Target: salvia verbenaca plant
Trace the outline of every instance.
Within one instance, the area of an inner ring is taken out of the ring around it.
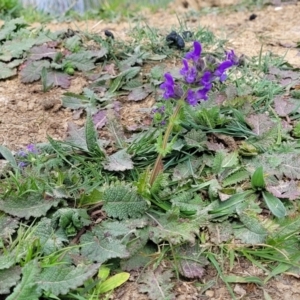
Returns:
[[[238,65],[239,61],[233,50],[225,51],[225,57],[224,61],[218,62],[212,55],[205,58],[201,57],[202,49],[201,43],[197,41],[194,41],[194,49],[186,54],[182,62],[183,66],[180,71],[181,79],[176,81],[170,73],[164,73],[164,82],[159,86],[163,91],[163,98],[167,100],[172,99],[177,100],[177,104],[172,115],[170,116],[163,138],[161,135],[158,141],[158,150],[159,154],[156,160],[150,179],[151,186],[157,176],[163,169],[162,159],[170,150],[172,143],[168,144],[169,138],[175,125],[180,125],[179,114],[181,108],[185,105],[195,106],[208,99],[214,82],[218,81],[222,83],[227,79],[226,71],[233,66]],[[159,107],[152,112],[156,113],[160,113],[164,112],[164,107]]]

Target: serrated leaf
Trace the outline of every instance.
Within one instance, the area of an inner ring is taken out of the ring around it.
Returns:
[[[162,267],[158,267],[156,270],[148,269],[140,276],[139,281],[139,291],[143,293],[147,293],[150,299],[155,300],[172,300],[176,296],[171,292],[174,286],[174,282],[170,279],[174,276],[173,275],[171,270],[163,270]]]
[[[57,50],[53,48],[48,47],[45,43],[44,45],[36,46],[35,46],[30,49],[28,59],[31,60],[35,61],[36,60],[40,60],[45,57],[50,58],[53,60],[57,54]]]
[[[270,118],[267,114],[252,114],[247,117],[246,120],[250,125],[252,128],[254,133],[258,134],[256,135],[261,135],[266,132],[270,130],[274,125],[275,124]]]
[[[263,198],[264,200],[269,209],[275,217],[282,218],[287,214],[285,207],[281,201],[270,193],[265,191],[262,192]]]
[[[179,182],[192,176],[194,177],[197,175],[195,175],[199,166],[203,163],[202,159],[192,157],[181,163],[176,166],[173,171],[173,180],[175,181],[179,181]]]
[[[62,104],[65,108],[66,107],[73,109],[85,108],[86,107],[90,104],[90,101],[85,97],[84,96],[71,93],[65,93],[62,98]]]
[[[222,182],[222,186],[225,187],[232,185],[234,185],[241,182],[246,180],[249,179],[249,172],[245,170],[238,170],[238,171],[232,174],[225,178]]]
[[[131,90],[130,94],[128,96],[128,100],[133,101],[140,101],[146,98],[152,91],[151,86],[149,85],[142,85],[144,86],[140,86]]]
[[[86,151],[88,150],[87,147],[85,132],[85,128],[84,127],[80,128],[74,123],[68,122],[67,132],[68,136],[67,135],[66,141],[67,141]]]
[[[92,59],[91,55],[89,52],[83,51],[82,52],[74,53],[67,56],[66,57],[63,61],[63,63],[64,65],[68,63],[69,63],[76,68],[81,71],[89,71],[95,68],[94,59]]]
[[[299,183],[293,180],[289,181],[285,181],[281,180],[275,185],[269,185],[266,187],[267,191],[268,191],[276,197],[281,198],[285,198],[291,200],[293,200],[300,199],[300,188]]]
[[[204,148],[203,146],[207,140],[206,135],[203,131],[199,130],[193,129],[184,135],[184,139],[186,142],[188,146],[195,147],[201,150],[205,149]]]
[[[103,194],[103,200],[104,202],[103,209],[110,217],[122,219],[126,219],[130,217],[138,217],[144,213],[148,209],[148,205],[144,198],[138,195],[134,189],[129,186],[119,185],[115,185],[117,186],[112,186],[106,189]]]
[[[16,259],[15,255],[14,255],[10,253],[2,255],[0,257],[0,270],[11,268],[16,263]]]
[[[257,244],[261,244],[265,242],[266,236],[265,234],[259,234],[255,233],[247,228],[240,228],[234,230],[234,234],[235,238],[242,240],[240,241],[246,244],[251,244],[255,245]]]
[[[31,193],[27,194],[18,197],[16,196],[14,197],[10,196],[4,199],[5,200],[0,200],[0,210],[1,210],[11,215],[19,217],[28,219],[31,217],[38,217],[46,215],[47,211],[52,207],[57,206],[61,199],[51,199],[51,201],[44,199],[42,194],[35,193]]]
[[[41,77],[42,69],[45,68],[49,68],[51,62],[44,60],[40,61],[30,61],[26,63],[24,68],[21,70],[20,74],[21,78],[21,82],[26,83],[30,83],[39,80]]]
[[[265,237],[267,236],[268,232],[263,226],[259,220],[256,216],[256,215],[250,213],[242,212],[243,213],[239,213],[239,218],[240,220],[245,226],[247,228],[251,231],[257,234],[261,235],[265,235]]]
[[[107,161],[104,165],[104,169],[110,171],[123,171],[133,169],[133,160],[132,162],[131,157],[126,151],[126,149],[122,149],[111,155],[107,158]]]
[[[17,74],[17,70],[15,68],[11,68],[6,65],[7,64],[0,63],[0,79],[4,79],[9,78],[16,75]]]
[[[4,270],[0,270],[0,294],[8,294],[10,293],[10,289],[17,284],[21,277],[21,267],[19,266],[14,266],[14,267]]]
[[[53,70],[49,70],[47,73],[47,77],[46,84],[48,86],[57,86],[61,87],[65,89],[69,88],[71,84],[70,77],[69,75],[62,72],[57,71]]]
[[[8,300],[39,300],[41,295],[41,292],[37,290],[37,287],[35,281],[38,276],[39,276],[40,270],[37,260],[32,260],[27,263],[22,269],[22,279],[20,283],[15,287],[13,293],[5,299]]]
[[[105,231],[100,227],[94,227],[92,230],[82,235],[80,239],[80,242],[82,246],[81,250],[81,254],[89,259],[89,260],[98,262],[103,263],[109,259],[114,258],[127,258],[129,255],[125,245],[123,245],[121,241],[116,239],[112,239],[111,237],[105,237]]]
[[[9,237],[15,232],[19,225],[19,223],[18,219],[14,218],[11,217],[4,214],[3,213],[0,217],[0,237],[4,239],[8,238]]]
[[[68,238],[62,230],[55,231],[51,223],[51,219],[45,218],[43,218],[38,224],[35,229],[33,234],[39,239],[40,247],[41,245],[41,252],[46,255],[50,255],[50,254],[55,252],[60,249],[61,249],[69,242]]]
[[[27,26],[27,24],[23,17],[19,18],[16,18],[6,22],[5,23],[2,27],[1,25],[0,36],[0,41],[4,40],[12,33],[18,28],[22,28]]]
[[[72,51],[77,48],[80,44],[81,42],[81,38],[77,35],[75,35],[71,37],[66,39],[65,42],[65,47],[71,51]]]
[[[163,68],[159,65],[157,65],[152,68],[151,69],[150,73],[152,78],[158,80],[160,80],[163,76]]]
[[[40,292],[44,291],[49,292],[56,296],[61,295],[65,295],[71,290],[83,285],[84,282],[96,274],[101,264],[97,263],[98,264],[84,265],[80,265],[76,267],[72,266],[67,266],[63,264],[57,265],[53,265],[50,267],[44,268],[40,274],[38,280],[35,281],[38,287],[38,291]]]
[[[236,152],[231,152],[233,153],[229,153],[225,154],[224,158],[223,158],[221,167],[224,168],[230,168],[236,166],[238,163],[238,153]]]
[[[159,244],[164,241],[166,241],[172,244],[176,245],[180,244],[184,242],[188,242],[192,244],[195,242],[195,238],[199,233],[199,229],[201,225],[201,220],[194,221],[189,219],[178,221],[179,219],[171,220],[166,216],[164,215],[160,217],[154,216],[159,225],[149,227],[149,237],[154,243]],[[204,218],[202,226],[206,221]]]
[[[34,38],[25,38],[20,39],[16,38],[14,40],[10,40],[5,42],[2,46],[2,48],[3,50],[8,52],[11,54],[13,58],[17,58],[21,57],[24,51],[27,51],[38,41]]]
[[[101,152],[97,141],[98,141],[98,135],[94,125],[93,120],[90,114],[88,114],[86,119],[85,128],[86,143],[87,147],[90,152],[94,152],[98,153]]]

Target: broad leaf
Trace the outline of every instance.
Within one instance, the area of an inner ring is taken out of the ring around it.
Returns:
[[[148,293],[149,299],[156,300],[170,300],[175,299],[175,295],[172,292],[174,286],[174,282],[170,279],[174,276],[173,275],[171,270],[163,270],[162,267],[158,267],[156,270],[148,269],[140,276],[139,281],[139,290],[143,293]]]
[[[148,208],[148,204],[143,197],[139,196],[134,189],[129,186],[121,185],[117,185],[109,187],[105,190],[102,198],[104,202],[103,209],[110,217],[117,218],[121,219],[134,218],[141,216]]]
[[[11,235],[15,232],[19,225],[19,222],[17,218],[13,218],[7,215],[3,214],[0,217],[0,237],[4,239],[11,237]]]
[[[94,59],[92,59],[90,53],[85,51],[82,52],[76,53],[74,53],[69,55],[63,60],[63,64],[70,64],[80,71],[89,71],[95,68]]]
[[[31,60],[40,60],[43,58],[50,58],[53,60],[57,54],[57,50],[53,48],[51,48],[44,44],[44,45],[37,46],[33,47],[30,49],[28,59]]]
[[[10,289],[17,284],[21,277],[21,267],[19,266],[14,266],[14,267],[4,270],[0,270],[0,294],[8,294],[10,293]]]
[[[11,215],[19,217],[28,219],[31,217],[38,217],[46,215],[47,211],[52,207],[57,206],[61,199],[55,199],[48,200],[44,199],[42,194],[36,193],[31,193],[16,197],[10,196],[4,199],[5,200],[0,200],[0,210],[1,210]]]
[[[140,86],[136,88],[133,89],[128,96],[128,100],[135,101],[139,101],[144,99],[152,92],[152,88],[151,85],[147,84],[147,85]]]
[[[17,70],[14,68],[10,68],[6,65],[2,63],[0,63],[0,79],[4,79],[9,78],[16,75],[17,74]]]
[[[20,74],[21,78],[21,82],[26,83],[30,83],[39,80],[41,77],[42,69],[45,68],[49,68],[50,64],[48,61],[44,60],[40,61],[29,61],[25,63],[25,67],[21,70]]]
[[[255,114],[248,116],[246,119],[252,128],[254,133],[258,134],[256,135],[261,135],[271,129],[274,125],[274,123],[267,114]]]
[[[85,132],[85,128],[78,128],[78,126],[74,123],[68,122],[68,127],[67,131],[68,135],[66,140],[71,143],[80,148],[86,151],[88,150],[87,147]]]
[[[37,260],[32,260],[27,263],[22,269],[22,279],[20,283],[16,286],[12,294],[5,299],[8,300],[39,300],[42,293],[40,293],[42,292],[37,290],[37,286],[35,282],[36,278],[39,276],[40,270]]]
[[[279,218],[283,218],[287,213],[285,207],[281,201],[279,199],[268,192],[262,192],[263,198],[270,211],[271,211],[273,215]]]
[[[5,159],[10,163],[13,168],[18,168],[18,166],[16,160],[13,155],[9,149],[2,145],[0,145],[0,152]]]
[[[89,259],[89,260],[98,262],[103,263],[112,258],[127,258],[129,255],[125,245],[123,245],[121,241],[117,239],[113,239],[105,236],[105,232],[102,227],[93,227],[92,231],[86,233],[81,236],[80,242],[82,246],[81,250],[81,254]]]
[[[61,87],[65,89],[69,88],[71,83],[70,78],[70,76],[62,72],[57,71],[53,70],[51,70],[47,72],[47,78],[46,85],[49,86],[57,86]]]
[[[300,188],[299,183],[293,180],[289,181],[280,180],[277,185],[269,185],[266,187],[267,191],[268,191],[276,197],[281,198],[285,198],[291,200],[293,200],[300,199]]]
[[[107,161],[104,165],[104,169],[110,171],[123,171],[133,169],[133,160],[132,162],[131,157],[126,151],[126,149],[122,149],[111,155],[107,158]]]
[[[81,265],[76,267],[72,266],[67,266],[63,264],[59,264],[57,265],[53,265],[49,267],[43,269],[35,283],[38,287],[38,291],[40,292],[44,291],[49,292],[56,296],[61,295],[65,295],[71,290],[83,285],[86,280],[94,276],[97,272],[101,264]]]

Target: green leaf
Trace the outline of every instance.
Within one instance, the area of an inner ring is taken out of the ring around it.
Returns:
[[[101,152],[100,148],[98,144],[98,134],[96,130],[94,125],[93,120],[90,114],[88,114],[87,117],[86,121],[85,128],[86,141],[87,147],[90,152],[97,153]]]
[[[61,295],[65,295],[71,290],[83,285],[86,280],[94,276],[97,272],[100,266],[99,262],[98,264],[84,265],[78,265],[77,267],[65,265],[64,264],[54,265],[43,269],[35,283],[38,287],[38,291],[40,292],[44,291],[49,292],[56,296]]]
[[[139,196],[134,189],[129,186],[121,185],[115,185],[117,186],[112,186],[105,190],[103,196],[104,206],[103,204],[103,209],[110,217],[122,219],[126,219],[130,217],[133,218],[138,217],[143,214],[148,208],[148,204],[143,197]]]
[[[188,242],[192,244],[195,242],[195,238],[199,233],[199,228],[207,222],[204,217],[202,221],[200,220],[192,220],[188,219],[179,221],[178,219],[171,219],[166,216],[167,215],[163,215],[159,217],[157,216],[153,217],[157,224],[154,228],[152,225],[149,229],[149,237],[154,243],[159,244],[164,241],[166,241],[172,244],[176,245],[180,244],[184,242]]]
[[[0,256],[0,270],[7,269],[11,268],[16,263],[16,259],[15,255],[14,255],[10,252],[11,253],[4,254]]]
[[[5,299],[8,300],[39,300],[42,293],[40,293],[42,292],[37,290],[37,286],[35,281],[38,276],[39,276],[40,270],[37,260],[33,260],[29,262],[22,268],[22,279],[20,283],[16,286],[12,294]]]
[[[170,279],[174,276],[173,275],[171,270],[163,270],[162,267],[159,267],[155,270],[149,269],[142,274],[139,279],[139,290],[143,293],[148,293],[149,299],[156,300],[168,300],[175,299],[175,296],[172,291],[174,286],[174,281]]]
[[[130,275],[130,273],[125,272],[121,272],[111,277],[102,283],[100,285],[98,292],[102,294],[102,293],[106,293],[118,287],[123,284],[129,279]]]
[[[21,267],[19,266],[14,266],[14,267],[4,270],[0,270],[0,294],[8,294],[10,293],[10,289],[17,284],[21,277]]]
[[[185,134],[184,138],[188,146],[195,147],[199,149],[200,150],[204,150],[204,148],[203,146],[207,140],[206,135],[203,131],[194,129],[193,129],[186,134]]]
[[[2,238],[6,239],[12,236],[13,233],[15,232],[19,225],[19,223],[18,219],[10,217],[10,216],[3,214],[0,217],[0,238]]]
[[[226,281],[226,282],[231,283],[253,283],[257,284],[262,285],[264,284],[262,280],[258,277],[254,276],[245,276],[245,277],[234,275],[230,275],[226,276],[226,274],[224,277]]]
[[[222,161],[222,168],[230,168],[236,166],[238,163],[238,156],[237,152],[234,152],[226,154],[225,155]]]
[[[31,217],[38,217],[46,215],[47,211],[52,207],[57,206],[61,199],[52,199],[51,201],[44,199],[43,195],[38,193],[30,193],[25,195],[12,197],[14,196],[7,197],[5,200],[0,200],[0,210],[1,210],[11,215],[19,217],[28,219]]]
[[[107,162],[104,165],[104,169],[110,171],[123,171],[133,169],[133,160],[132,162],[131,157],[126,151],[126,149],[122,149],[113,154],[107,158]]]
[[[33,235],[39,239],[39,243],[41,248],[40,250],[42,254],[48,255],[55,252],[60,249],[62,249],[65,245],[69,243],[68,237],[66,235],[63,230],[59,230],[55,231],[51,223],[51,219],[45,218],[43,218],[38,224],[34,230]]]
[[[259,234],[252,231],[247,228],[237,228],[239,229],[234,229],[234,235],[236,239],[240,239],[242,243],[255,245],[258,244],[265,243],[266,237],[266,235],[264,234]]]
[[[249,179],[249,172],[245,170],[239,170],[235,172],[227,177],[222,182],[222,186],[225,187],[229,186],[234,185],[241,182],[246,180]]]
[[[82,235],[80,240],[81,246],[82,244],[81,253],[82,255],[87,257],[89,260],[98,262],[103,263],[109,259],[118,257],[122,258],[126,258],[130,255],[126,249],[126,246],[122,244],[120,240],[110,238],[105,236],[105,230],[99,226],[92,229],[92,230]]]
[[[13,168],[17,169],[18,167],[18,165],[13,155],[9,149],[2,145],[0,145],[0,152],[5,159],[10,163]]]
[[[70,64],[71,64],[77,69],[81,71],[89,71],[95,68],[94,59],[91,58],[86,51],[81,51],[83,52],[74,53],[67,56],[63,61],[63,65]]]
[[[264,175],[263,171],[263,167],[260,167],[256,169],[251,178],[251,184],[253,188],[259,189],[263,189],[265,186]]]
[[[0,79],[4,79],[12,77],[16,75],[17,73],[17,72],[16,68],[11,68],[9,67],[5,64],[0,62]]]
[[[287,213],[285,207],[281,201],[270,193],[265,191],[263,191],[262,194],[265,202],[272,214],[279,218],[283,218]]]

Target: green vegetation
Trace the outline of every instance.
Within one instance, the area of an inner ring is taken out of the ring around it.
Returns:
[[[0,153],[9,162],[1,175],[0,192],[0,294],[12,299],[99,299],[100,295],[108,298],[110,292],[128,280],[128,271],[139,270],[142,274],[138,279],[140,291],[147,293],[151,299],[172,299],[175,279],[203,279],[206,268],[213,266],[235,300],[232,282],[253,283],[262,288],[273,277],[284,272],[299,273],[300,261],[299,228],[300,168],[299,97],[292,85],[299,79],[300,74],[280,58],[270,54],[249,59],[241,58],[238,65],[229,70],[226,82],[214,81],[208,100],[194,107],[182,103],[175,116],[174,109],[179,104],[176,99],[163,100],[159,92],[165,73],[171,72],[178,83],[180,66],[170,70],[166,63],[171,58],[180,64],[185,52],[169,46],[158,29],[138,26],[131,30],[132,41],[127,43],[87,32],[54,33],[43,29],[30,30],[22,18],[9,21],[0,30],[0,79],[10,78],[19,73],[22,83],[41,81],[44,93],[56,86],[67,89],[72,77],[79,73],[89,79],[90,83],[81,94],[65,93],[62,98],[63,106],[86,114],[86,123],[82,129],[70,122],[67,141],[57,141],[48,136],[48,143],[28,147],[14,155],[5,146],[0,146]],[[135,125],[122,125],[118,99],[126,96],[127,101],[140,102],[150,95],[156,98],[155,111],[144,109],[143,117],[153,118],[153,122],[141,122]],[[206,65],[224,58],[225,42],[218,40],[206,28],[200,28],[187,43],[194,39],[201,41]],[[245,259],[265,272],[265,277],[229,275],[235,264],[239,259]],[[208,45],[215,49],[213,53],[204,52]],[[100,128],[106,138],[98,138]],[[186,28],[182,27],[176,30],[181,34]]]

